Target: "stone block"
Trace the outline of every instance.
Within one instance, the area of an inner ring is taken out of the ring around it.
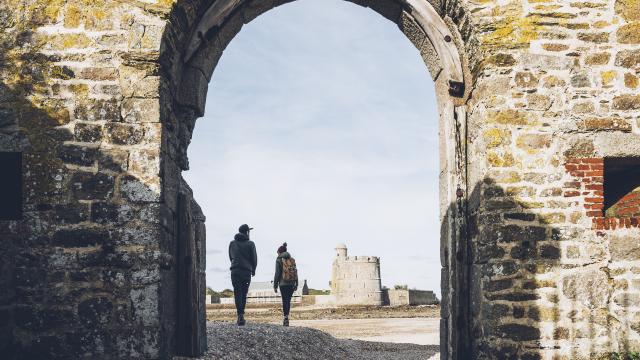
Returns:
[[[511,288],[513,285],[513,280],[511,279],[503,279],[499,280],[488,280],[483,282],[483,289],[486,291],[491,292],[495,292],[505,290]]]
[[[90,143],[99,141],[102,137],[102,125],[98,124],[88,123],[76,123],[74,130],[74,134],[76,141],[81,142]]]
[[[177,99],[180,104],[191,108],[195,111],[197,116],[203,116],[205,107],[206,97],[208,86],[208,81],[204,74],[199,69],[188,67],[183,73],[183,77],[180,84]]]
[[[516,143],[518,148],[525,150],[529,152],[536,152],[540,150],[545,148],[549,148],[551,144],[551,134],[523,134],[517,137]]]
[[[132,176],[128,176],[122,180],[120,186],[121,192],[123,197],[128,200],[134,202],[156,202],[160,201],[160,194],[159,187],[155,186],[148,185]]]
[[[549,109],[552,105],[552,101],[547,95],[533,94],[527,95],[528,108],[532,110],[541,111],[545,111]]]
[[[609,298],[611,294],[611,287],[608,276],[603,271],[597,270],[588,270],[565,276],[562,281],[563,291],[564,295],[571,300],[579,302],[590,308],[599,308],[606,307]]]
[[[489,65],[494,65],[500,67],[510,67],[516,64],[516,61],[512,54],[508,54],[502,53],[498,53],[487,58],[486,63]]]
[[[72,145],[64,145],[59,148],[58,155],[64,163],[82,166],[92,166],[97,158],[98,149],[93,147],[89,147],[80,145]]]
[[[539,254],[540,258],[550,260],[556,260],[560,259],[561,255],[560,249],[557,247],[553,245],[542,245],[539,250]]]
[[[626,87],[632,89],[636,89],[640,84],[638,77],[630,73],[625,73],[624,76],[624,83]]]
[[[217,37],[215,38],[204,42],[198,50],[188,62],[187,66],[199,69],[205,76],[209,82],[222,54],[224,50]],[[248,4],[261,3],[268,3],[269,1],[253,1]]]
[[[533,73],[526,71],[522,72],[517,72],[515,75],[515,81],[516,85],[522,88],[534,88],[538,86],[539,80]]]
[[[118,72],[116,68],[104,67],[86,67],[79,71],[77,78],[98,81],[112,81],[118,79]]]
[[[89,216],[89,208],[87,204],[77,203],[72,204],[57,204],[53,206],[53,219],[57,222],[61,224],[76,224],[88,220]]]
[[[622,307],[637,307],[640,303],[640,293],[632,293],[624,292],[626,293],[621,293],[615,296],[614,301],[617,304]]]
[[[613,109],[618,110],[636,110],[640,109],[640,95],[629,94],[625,94],[614,97],[613,102]]]
[[[615,61],[615,66],[621,66],[625,68],[634,69],[640,69],[640,50],[622,50],[617,53]]]
[[[121,224],[133,220],[134,215],[134,211],[129,205],[100,202],[96,202],[91,205],[91,221],[100,224]]]
[[[509,339],[515,341],[532,341],[541,339],[541,335],[540,330],[536,327],[531,326],[527,325],[517,324],[506,324],[497,326],[494,330],[493,335],[502,338]]]
[[[513,110],[499,110],[501,111],[490,112],[487,118],[487,122],[500,124],[505,125],[532,125],[536,123],[529,119],[529,114],[523,111]]]
[[[498,242],[512,243],[513,242],[529,242],[532,247],[537,241],[541,241],[547,238],[546,228],[541,226],[519,225],[510,225],[500,226],[495,235]]]
[[[609,33],[605,32],[580,32],[577,36],[578,39],[586,42],[599,43],[605,43],[609,41]]]
[[[161,237],[160,231],[161,231],[159,227],[152,224],[143,224],[139,223],[133,227],[124,227],[113,233],[115,237],[117,235],[116,243],[120,246],[142,246],[146,248],[152,248],[157,245],[157,243]]]
[[[101,324],[106,324],[110,322],[114,305],[107,297],[95,297],[83,301],[78,304],[78,316],[81,322],[86,326]]]
[[[510,144],[511,142],[511,132],[510,130],[494,128],[491,128],[484,130],[483,135],[487,148],[493,148]]]
[[[615,234],[611,236],[609,245],[609,249],[611,256],[611,261],[634,261],[640,258],[640,237],[636,235],[637,236],[628,236],[621,234]]]
[[[105,200],[110,198],[113,194],[115,181],[113,176],[101,173],[77,172],[73,174],[70,182],[71,190],[75,198],[79,200]]]
[[[160,104],[158,99],[144,99],[132,98],[123,100],[121,112],[122,118],[125,122],[134,123],[160,122]]]
[[[617,41],[622,44],[640,44],[640,22],[633,22],[628,24],[620,26],[617,31]]]
[[[160,176],[160,156],[158,150],[151,150],[144,149],[140,150],[131,151],[129,157],[129,171],[134,175],[145,178],[152,178],[156,176]]]
[[[153,76],[153,71],[146,68],[140,68],[131,66],[121,65],[118,70],[119,74],[119,83],[122,90],[122,95],[126,98],[156,98],[159,96],[160,84],[160,76]]]
[[[588,65],[606,65],[609,61],[611,57],[610,53],[606,52],[597,52],[599,53],[595,53],[588,55],[585,59],[585,64]]]
[[[152,284],[139,289],[130,290],[130,299],[133,306],[134,316],[136,320],[145,326],[153,326],[159,324],[159,304],[157,303],[158,295],[158,285]]]
[[[98,168],[101,170],[105,170],[117,172],[123,172],[128,170],[128,158],[129,154],[127,150],[110,149],[106,149],[102,148],[99,152],[98,157]]]
[[[401,13],[400,20],[398,23],[398,27],[417,49],[421,49],[424,42],[426,38],[426,35],[422,29],[413,19],[413,17],[404,11]]]
[[[136,125],[121,123],[107,123],[105,126],[106,139],[110,142],[114,144],[121,145],[132,145],[139,144],[142,140],[144,133],[143,129],[140,125]]]
[[[370,0],[368,5],[370,8],[389,20],[397,24],[402,12],[402,6],[395,1],[383,0]]]
[[[585,119],[579,126],[581,130],[588,131],[614,131],[631,132],[632,127],[629,121],[625,119],[615,116],[611,117],[605,118],[597,118],[597,117]]]
[[[482,265],[481,270],[482,275],[487,277],[502,276],[508,276],[516,274],[518,272],[519,266],[515,262],[511,261],[502,261],[500,262],[496,262]]]
[[[120,120],[119,105],[117,101],[113,100],[105,100],[85,99],[75,103],[74,117],[76,120],[85,121],[111,121],[115,122]]]
[[[621,16],[624,20],[631,21],[635,21],[640,20],[640,2],[633,0],[615,0],[615,11],[617,15]]]
[[[60,230],[55,233],[52,238],[52,243],[54,246],[71,247],[88,247],[104,245],[109,242],[109,235],[107,231],[102,229],[82,228],[77,229],[67,230]]]
[[[578,73],[580,74],[573,75],[571,78],[571,84],[573,87],[580,88],[584,88],[589,87],[591,86],[591,82],[588,73]]]

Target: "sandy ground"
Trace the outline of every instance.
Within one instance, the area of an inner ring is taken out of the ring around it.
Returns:
[[[298,320],[363,319],[394,318],[439,318],[440,314],[440,310],[439,306],[428,305],[430,306],[398,306],[394,307],[386,306],[381,307],[377,306],[349,306],[329,308],[325,307],[297,306],[292,307],[291,312],[291,318]],[[279,322],[283,316],[280,304],[249,304],[246,310],[246,320],[263,323],[268,323]],[[234,306],[222,305],[207,305],[207,317],[209,321],[219,321],[235,322],[236,318],[236,312]]]
[[[382,342],[403,343],[410,343],[424,345],[439,345],[439,318],[383,318],[381,319],[347,319],[325,320],[292,320],[290,325],[308,327],[324,331],[337,338]]]
[[[377,342],[402,343],[409,343],[423,345],[439,345],[439,318],[380,318],[376,319],[343,319],[321,320],[300,320],[291,322],[291,326],[309,327],[323,331],[339,339],[350,339]],[[439,354],[435,354],[427,360],[440,360]]]

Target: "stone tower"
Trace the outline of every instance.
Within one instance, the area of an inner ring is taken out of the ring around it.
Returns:
[[[340,305],[382,305],[383,301],[381,285],[380,266],[380,258],[372,256],[355,256],[351,257],[347,256],[347,248],[345,244],[341,244],[336,247],[336,257],[333,263],[332,271],[331,292],[336,298],[336,302]]]

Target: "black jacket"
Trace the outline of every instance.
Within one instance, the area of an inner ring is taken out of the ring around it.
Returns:
[[[234,240],[230,242],[229,249],[229,257],[231,262],[231,266],[230,268],[232,272],[237,271],[247,271],[254,275],[257,265],[257,256],[255,244],[245,234],[239,233],[235,235]]]

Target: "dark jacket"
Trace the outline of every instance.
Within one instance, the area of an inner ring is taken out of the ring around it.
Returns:
[[[237,271],[247,271],[254,275],[257,265],[257,257],[256,248],[254,242],[250,240],[247,235],[241,233],[235,234],[234,240],[230,242],[229,249],[229,256],[231,263],[230,269],[232,272]]]
[[[279,286],[292,286],[295,288],[299,287],[297,281],[285,281],[282,279],[283,275],[283,266],[282,259],[291,258],[291,255],[286,251],[280,254],[279,254],[276,260],[276,266],[274,279],[273,283],[275,289]]]

